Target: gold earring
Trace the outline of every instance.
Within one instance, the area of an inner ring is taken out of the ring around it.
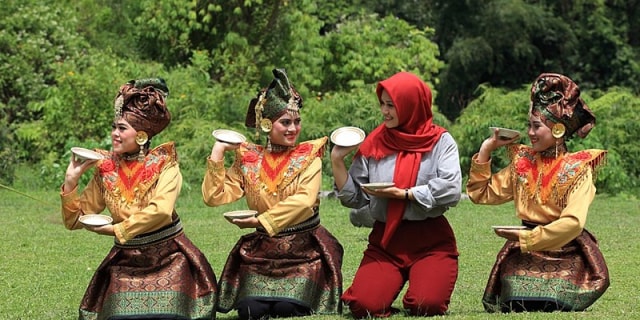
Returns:
[[[141,162],[144,160],[145,154],[145,150],[144,146],[148,141],[148,136],[146,132],[142,131],[138,131],[135,138],[136,143],[140,146],[139,154],[138,157],[138,161]]]
[[[271,131],[273,127],[273,124],[271,120],[266,118],[265,118],[260,121],[260,127],[263,132],[267,133]]]
[[[561,123],[557,123],[553,125],[552,130],[552,134],[554,138],[558,139],[564,136],[564,135],[566,131],[566,127]]]
[[[557,159],[558,153],[558,151],[559,139],[563,137],[566,131],[566,127],[561,123],[558,123],[554,124],[551,130],[552,132],[552,136],[556,139],[555,144],[555,156]]]

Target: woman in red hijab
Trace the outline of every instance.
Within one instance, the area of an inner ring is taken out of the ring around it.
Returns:
[[[457,204],[461,195],[461,173],[457,146],[452,136],[443,128],[432,123],[433,116],[431,108],[432,97],[430,89],[417,75],[406,72],[400,72],[379,83],[376,90],[384,122],[371,132],[360,146],[348,171],[343,158],[357,147],[334,146],[331,156],[336,191],[342,204],[351,208],[361,208],[367,206],[375,222],[369,237],[369,243],[350,288],[341,297],[356,318],[390,316],[393,310],[391,306],[407,281],[409,285],[402,303],[408,314],[419,316],[443,315],[447,310],[458,274],[458,255],[455,237],[452,229],[444,215],[448,208]],[[374,189],[362,185],[381,182],[394,182],[392,187]]]

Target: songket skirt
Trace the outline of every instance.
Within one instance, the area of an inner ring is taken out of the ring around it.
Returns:
[[[248,298],[266,301],[289,301],[309,308],[314,314],[338,314],[342,312],[340,297],[342,290],[342,278],[341,271],[343,248],[335,237],[322,226],[318,225],[309,230],[270,237],[266,233],[258,231],[242,236],[231,251],[220,277],[218,311],[225,313],[237,308],[237,303],[243,299]]]
[[[521,252],[518,241],[507,241],[498,254],[489,278],[482,301],[486,312],[533,311],[582,311],[594,303],[607,289],[609,285],[609,274],[604,258],[598,247],[596,238],[585,230],[576,239],[558,250],[539,252]]]
[[[87,289],[80,306],[80,319],[89,319],[93,320],[112,319],[214,319],[217,288],[216,279],[213,270],[203,253],[180,231],[168,238],[148,244],[123,246],[118,244],[114,245],[95,273]]]

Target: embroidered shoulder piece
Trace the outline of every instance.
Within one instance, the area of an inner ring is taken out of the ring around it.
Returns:
[[[324,137],[319,139],[303,142],[293,149],[280,153],[272,153],[265,151],[264,147],[252,144],[243,144],[241,148],[237,151],[234,167],[241,170],[242,175],[246,177],[246,188],[254,188],[256,192],[261,188],[269,192],[273,193],[281,191],[288,185],[302,172],[307,169],[314,159],[324,156],[325,146],[328,138]]]
[[[593,183],[595,181],[598,168],[605,163],[606,155],[606,150],[590,149],[564,155],[556,158],[543,158],[530,147],[522,145],[511,145],[509,149],[509,154],[512,160],[511,171],[515,180],[514,184],[518,188],[518,192],[523,194],[526,199],[533,199],[540,203],[546,203],[550,200],[562,207],[566,206],[566,201],[569,194],[574,190],[576,186],[583,182],[588,172],[592,172]]]
[[[142,162],[136,160],[130,161],[126,161],[120,160],[110,152],[104,153],[107,158],[98,162],[97,167],[96,177],[100,180],[105,192],[105,199],[116,206],[129,206],[133,203],[142,200],[146,195],[149,190],[157,180],[161,172],[166,169],[177,164],[177,153],[173,142],[167,142],[149,151]]]

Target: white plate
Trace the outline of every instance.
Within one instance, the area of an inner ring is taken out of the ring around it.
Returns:
[[[92,150],[84,148],[78,147],[71,147],[71,152],[75,155],[76,159],[81,161],[88,160],[99,160],[104,159],[104,156]]]
[[[365,133],[362,129],[355,127],[342,127],[337,129],[332,132],[330,137],[332,142],[338,146],[349,147],[354,146],[359,144],[363,141],[365,137]]]
[[[225,218],[229,221],[231,221],[234,219],[242,219],[256,216],[257,212],[258,211],[252,210],[239,210],[235,211],[227,212],[223,214]]]
[[[510,226],[502,225],[498,225],[496,226],[492,226],[493,229],[499,229],[514,230],[518,230],[527,229],[527,227],[525,226]]]
[[[520,136],[520,132],[515,130],[505,128],[495,127],[491,127],[489,128],[492,134],[494,134],[493,133],[495,129],[499,129],[498,136],[500,139],[505,140],[510,140],[519,136]]]
[[[361,184],[361,186],[372,190],[386,188],[391,187],[395,185],[394,182],[374,182],[376,183],[371,183]]]
[[[113,219],[110,217],[105,215],[99,214],[88,214],[79,217],[79,220],[82,224],[90,226],[99,226],[106,225],[112,223]]]
[[[212,135],[219,141],[228,143],[233,144],[239,144],[246,141],[246,137],[243,135],[237,132],[232,130],[222,129],[217,129],[212,132]]]

